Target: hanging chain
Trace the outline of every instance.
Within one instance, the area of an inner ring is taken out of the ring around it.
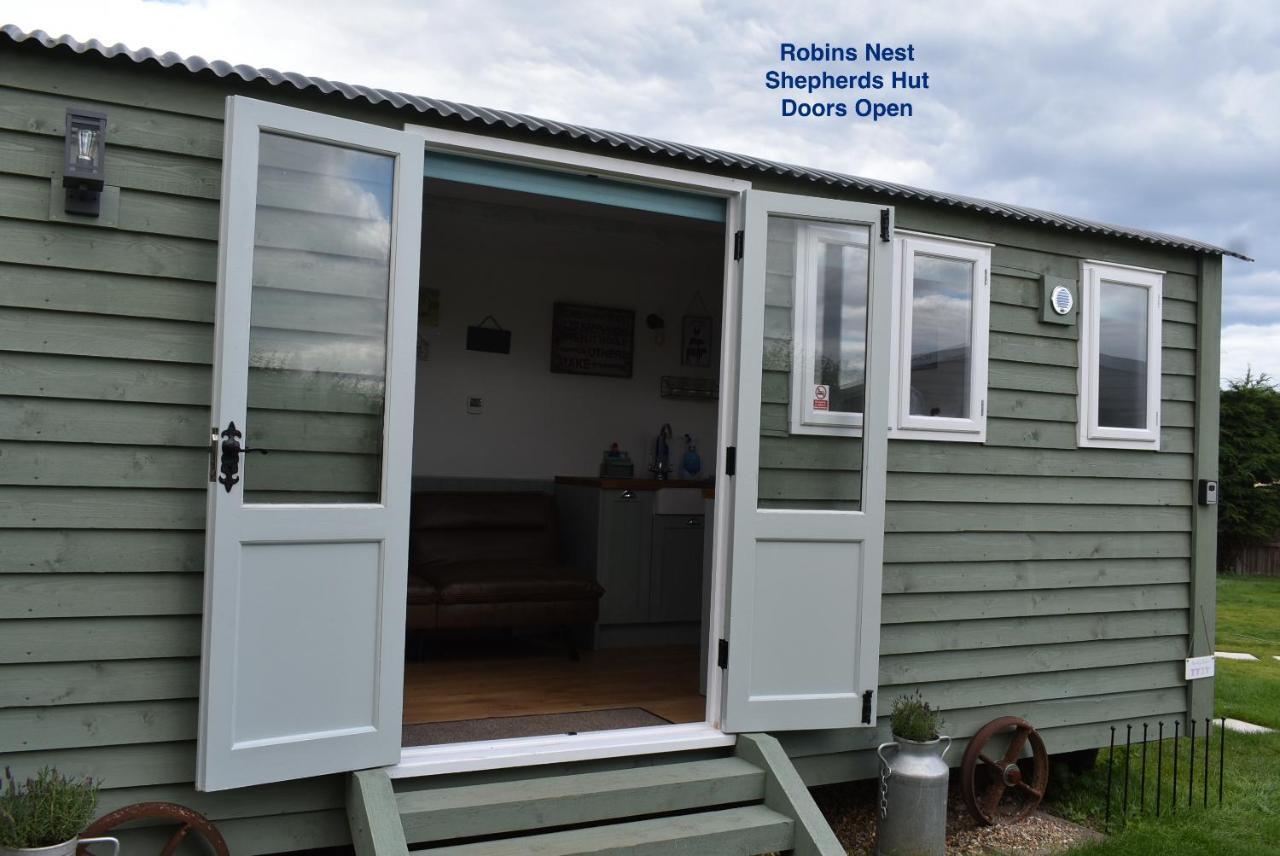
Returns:
[[[888,800],[888,783],[892,772],[888,764],[881,757],[880,794],[880,811],[882,820],[887,818]]]

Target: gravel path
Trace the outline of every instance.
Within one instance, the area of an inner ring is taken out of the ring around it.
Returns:
[[[1006,854],[1010,856],[1052,856],[1080,842],[1101,837],[1099,833],[1039,811],[1020,823],[982,828],[974,822],[957,791],[953,786],[948,808],[947,854]],[[876,821],[875,815],[876,795],[875,782],[856,782],[813,789],[814,797],[850,856],[871,856],[874,852]]]

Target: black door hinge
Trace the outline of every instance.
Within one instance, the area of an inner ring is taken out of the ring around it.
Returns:
[[[867,690],[863,692],[862,717],[863,724],[873,724],[872,714],[873,690]]]
[[[733,256],[734,260],[739,260],[743,258],[744,248],[744,230],[737,230],[734,235]]]
[[[736,475],[736,446],[727,446],[725,452],[725,472],[727,476],[732,476]]]
[[[727,639],[721,638],[718,643],[718,667],[722,669],[727,669],[729,653],[729,643]]]
[[[881,240],[887,242],[891,240],[890,217],[890,209],[884,207],[880,213],[880,234]]]

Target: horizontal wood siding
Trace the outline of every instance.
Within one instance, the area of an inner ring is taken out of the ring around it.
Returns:
[[[213,794],[193,791],[208,432],[223,100],[232,90],[387,125],[423,118],[348,101],[49,53],[7,50],[0,66],[0,675],[0,761],[21,776],[47,764],[103,779],[102,810],[141,800],[175,800],[216,819],[236,853],[272,852],[343,843],[347,835],[338,776]],[[1178,664],[1187,635],[1197,285],[1195,257],[1117,241],[1043,229],[907,203],[897,209],[901,226],[994,242],[989,442],[981,446],[896,440],[890,445],[880,713],[896,694],[917,688],[947,709],[948,729],[962,738],[996,715],[1017,711],[1044,728],[1054,750],[1093,744],[1116,718],[1175,714],[1185,707]],[[1074,448],[1076,330],[1039,324],[1037,273],[1075,277],[1081,257],[1169,269],[1164,304],[1163,450],[1157,454]],[[307,392],[284,371],[258,388],[254,443],[291,449],[268,465],[302,497],[323,495],[326,485],[309,479],[318,455],[354,482],[367,480],[379,440],[378,419],[361,395],[334,403],[323,426],[307,410]],[[72,103],[109,112],[107,182],[121,190],[115,227],[53,221],[48,215],[61,155],[64,110]],[[780,735],[812,783],[867,775],[880,730]],[[775,464],[762,482],[778,497],[799,496],[823,460],[818,443],[771,443],[763,443]],[[765,427],[785,428],[789,364],[780,358],[765,377]],[[303,288],[311,278],[283,251],[262,273],[277,288]],[[353,298],[329,294],[316,301],[315,330],[324,329]],[[796,193],[795,185],[756,176],[758,187]],[[130,845],[159,849],[142,829]],[[846,496],[854,471],[834,488]]]

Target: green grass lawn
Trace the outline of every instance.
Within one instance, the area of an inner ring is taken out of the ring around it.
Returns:
[[[1257,662],[1221,660],[1217,662],[1216,713],[1280,730],[1280,661],[1273,658],[1280,653],[1280,578],[1248,577],[1219,577],[1218,584],[1217,650],[1253,653],[1261,659]]]
[[[1141,751],[1135,748],[1129,755],[1130,815],[1121,812],[1126,761],[1123,749],[1116,751],[1112,768],[1112,813],[1108,840],[1072,850],[1077,856],[1164,856],[1280,854],[1280,733],[1264,735],[1226,734],[1226,773],[1222,808],[1217,806],[1219,730],[1214,729],[1210,750],[1209,809],[1203,808],[1205,779],[1202,723],[1197,739],[1192,805],[1188,807],[1188,740],[1180,741],[1177,804],[1173,813],[1168,812],[1173,783],[1173,743],[1168,739],[1159,750],[1154,742],[1147,747],[1146,813],[1136,811],[1143,798],[1141,786]],[[1280,729],[1280,662],[1272,658],[1280,653],[1280,578],[1219,577],[1216,649],[1256,654],[1258,662],[1217,661],[1216,713]],[[1104,747],[1094,768],[1078,776],[1056,769],[1046,800],[1048,810],[1098,829],[1104,827],[1108,751]],[[1152,817],[1157,786],[1160,790],[1162,818]],[[1157,750],[1160,754],[1160,776],[1157,780]],[[1123,744],[1123,730],[1116,737]]]
[[[1259,656],[1280,655],[1280,578],[1220,576],[1217,582],[1217,629],[1216,640],[1217,650],[1249,652]]]

